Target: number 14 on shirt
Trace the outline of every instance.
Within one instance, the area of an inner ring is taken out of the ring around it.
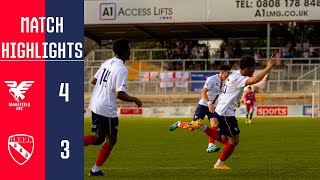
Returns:
[[[102,84],[102,80],[104,82],[107,82],[107,80],[111,72],[111,71],[105,69],[107,68],[104,68],[103,71],[103,73],[100,80],[100,85]]]

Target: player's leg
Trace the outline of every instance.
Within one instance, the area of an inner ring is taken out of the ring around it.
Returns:
[[[228,142],[229,141],[227,136],[222,134],[220,134],[220,131],[216,129],[212,129],[205,125],[204,125],[202,120],[200,119],[196,120],[198,121],[193,121],[188,123],[187,126],[188,130],[189,128],[193,130],[196,129],[198,129],[202,131],[204,131],[205,134],[210,137],[222,144],[227,144]],[[219,128],[220,126],[220,124],[218,123]],[[219,116],[218,118],[218,122],[219,122]]]
[[[202,130],[200,131],[204,131],[205,134],[210,137],[214,139],[215,140],[219,140],[217,141],[221,140],[219,130],[215,128],[216,129],[212,129],[203,124],[203,120],[201,119],[197,119],[197,120],[190,122],[187,124],[186,124],[185,128],[192,130],[197,129]],[[219,120],[220,116],[216,113],[214,113],[216,118],[218,118]]]
[[[249,113],[250,109],[249,105],[246,105],[246,119],[245,124],[248,124],[249,120],[248,121],[249,117]]]
[[[215,140],[213,138],[209,137],[209,142],[207,150],[208,153],[215,152],[219,151],[220,149],[220,147],[219,147],[214,144],[215,142]],[[209,122],[210,120],[211,129],[215,130],[213,131],[218,131],[218,122],[217,118],[213,117],[211,119],[209,114],[208,117],[209,118],[210,118]]]
[[[104,127],[105,127],[104,131],[107,136],[107,140],[102,147],[96,160],[96,162],[91,171],[89,175],[92,176],[105,176],[105,174],[101,172],[101,167],[108,158],[111,152],[117,141],[118,127],[118,125],[119,121],[117,117],[115,118],[109,118],[105,119]]]
[[[237,121],[235,117],[224,117],[224,121],[219,121],[219,126],[221,134],[223,134],[228,137],[228,141],[223,149],[221,154],[218,160],[214,166],[214,169],[231,169],[225,165],[225,161],[231,156],[234,151],[235,147],[238,145],[239,141],[239,135],[240,131],[238,126]]]
[[[105,136],[95,133],[97,134],[93,135],[84,136],[84,146],[93,145],[98,145],[102,144],[105,140]]]
[[[111,152],[117,141],[117,135],[108,135],[107,138],[107,140],[101,148],[101,149],[96,160],[96,162],[93,168],[92,169],[91,174],[98,172],[99,172],[99,174],[104,174],[101,171],[101,166],[103,165],[110,155]],[[91,176],[93,176],[92,174]],[[103,176],[105,175],[101,175]]]
[[[229,141],[228,137],[225,135],[221,134],[220,138],[221,137],[218,141],[220,143],[226,145]]]
[[[98,145],[102,144],[105,140],[105,134],[103,130],[103,127],[101,127],[101,121],[105,121],[104,120],[103,116],[101,116],[92,112],[92,132],[95,132],[95,135],[92,135],[84,136],[84,146],[93,145]],[[103,133],[98,133],[101,132]]]
[[[249,115],[250,115],[249,120],[249,124],[251,124],[252,123],[252,119],[254,108],[253,106],[250,106]]]
[[[228,137],[229,140],[223,149],[221,154],[219,158],[214,166],[214,169],[230,169],[229,167],[225,165],[225,161],[231,156],[234,151],[235,147],[238,145],[239,141],[239,135],[236,135],[232,137]]]
[[[206,107],[201,105],[198,105],[196,109],[196,111],[193,118],[193,121],[195,121],[200,118],[200,119],[204,119],[205,116],[207,112]],[[177,122],[171,125],[169,129],[171,131],[173,131],[178,128],[186,129],[190,130],[192,129],[187,128],[187,125],[190,123],[188,122],[177,121]]]

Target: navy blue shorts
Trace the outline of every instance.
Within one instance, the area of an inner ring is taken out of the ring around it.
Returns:
[[[232,137],[237,135],[240,134],[240,130],[238,126],[237,120],[235,116],[222,116],[218,115],[216,112],[214,113],[218,120],[219,125],[218,126],[219,131],[221,135],[225,135],[229,137]]]
[[[211,118],[217,118],[215,114],[210,112],[209,113],[209,108],[206,106],[201,105],[199,104],[196,109],[196,111],[193,118],[193,121],[195,121],[199,118],[203,119],[202,120],[206,117],[204,116],[207,116],[209,121],[210,121]]]
[[[99,115],[93,112],[92,113],[92,132],[94,132],[103,135],[113,135],[117,136],[118,132],[118,126],[119,122],[118,117],[112,118]]]

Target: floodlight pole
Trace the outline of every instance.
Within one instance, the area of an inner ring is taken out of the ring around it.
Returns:
[[[266,59],[267,57],[267,62],[270,56],[270,37],[271,39],[270,35],[271,37],[270,33],[271,35],[271,30],[270,23],[267,23],[267,55]]]

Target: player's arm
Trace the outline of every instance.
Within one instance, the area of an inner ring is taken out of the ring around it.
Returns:
[[[141,100],[135,97],[129,95],[125,92],[121,91],[118,91],[116,95],[118,99],[123,100],[121,101],[131,102],[135,102],[139,108],[140,106],[141,108],[142,104]]]
[[[212,88],[213,85],[211,81],[210,83],[210,79],[212,78],[208,78],[206,81],[201,93],[201,95],[205,102],[208,104],[209,112],[214,113],[214,106],[210,100],[209,99],[207,95],[207,91],[208,92],[210,88]]]
[[[98,79],[94,78],[93,79],[91,82],[93,85],[96,85],[97,80]]]
[[[246,85],[250,85],[255,84],[261,81],[265,76],[272,68],[275,64],[276,63],[273,57],[274,56],[272,56],[269,61],[267,67],[264,69],[257,75],[253,77],[248,78],[246,82]]]
[[[208,103],[209,101],[207,94],[208,90],[208,89],[204,87],[202,90],[201,95],[204,100],[204,101]]]
[[[214,106],[210,100],[209,99],[207,95],[208,90],[205,86],[202,90],[201,95],[204,100],[208,105],[209,111],[212,113],[214,113]]]
[[[143,106],[141,100],[135,97],[131,96],[129,96],[126,92],[127,86],[126,88],[128,72],[127,70],[120,70],[117,74],[116,91],[116,97],[121,100],[123,101],[130,102],[135,102],[135,104],[139,107]]]

